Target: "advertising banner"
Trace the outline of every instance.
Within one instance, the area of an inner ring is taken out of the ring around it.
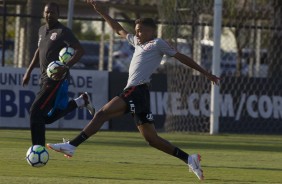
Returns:
[[[220,86],[221,90],[218,101],[219,105],[219,129],[221,133],[227,132],[240,133],[272,133],[276,134],[282,133],[282,82],[263,78],[248,78],[248,81],[243,77],[225,77]],[[162,130],[167,122],[166,116],[174,117],[174,121],[172,127],[176,127],[175,131],[209,131],[210,101],[210,88],[197,88],[190,85],[189,80],[187,83],[189,89],[187,95],[179,91],[167,92],[167,79],[165,74],[156,74],[152,76],[152,85],[150,90],[151,110],[154,117],[156,128]],[[110,99],[120,93],[125,86],[127,81],[127,73],[110,73]],[[115,119],[110,122],[110,127],[115,130],[137,130],[131,114]],[[210,86],[209,81],[202,77],[193,76],[192,81],[199,84],[206,83],[204,86]],[[251,89],[249,86],[253,86]]]
[[[0,127],[21,128],[29,128],[29,110],[32,103],[35,98],[36,94],[39,90],[39,85],[40,73],[38,68],[34,69],[31,75],[28,86],[22,88],[21,82],[26,69],[22,68],[1,67],[0,72]],[[71,70],[71,76],[69,84],[69,100],[78,97],[83,92],[88,92],[96,109],[101,108],[108,100],[108,72],[88,70]],[[82,109],[77,109],[67,115],[54,123],[46,126],[50,128],[82,129],[92,118],[86,108],[80,108]],[[105,122],[104,129],[108,129],[108,123]]]

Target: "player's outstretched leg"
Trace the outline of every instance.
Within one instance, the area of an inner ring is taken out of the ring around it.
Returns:
[[[72,157],[76,148],[82,143],[85,141],[92,135],[99,131],[104,122],[105,122],[113,118],[121,115],[125,112],[127,107],[125,102],[119,97],[115,97],[98,111],[93,118],[83,130],[80,134],[70,141],[63,141],[63,143],[59,143],[55,144],[48,143],[46,146],[49,148],[59,152],[63,153],[68,157]],[[82,104],[84,104],[84,100],[79,99],[78,104],[79,107]]]
[[[143,124],[139,123],[138,128],[140,132],[148,143],[149,143],[149,145],[166,153],[176,157],[178,158],[187,164],[188,164],[189,170],[190,171],[194,173],[200,180],[204,180],[203,172],[201,168],[200,163],[201,158],[199,154],[196,154],[190,155],[185,152],[177,147],[173,145],[168,141],[158,136],[154,126],[154,124],[151,124],[147,123]]]
[[[192,154],[194,155],[189,155],[188,159],[188,163],[189,171],[194,173],[200,180],[203,180],[204,178],[203,173],[203,169],[202,171],[200,163],[201,159],[201,156],[198,154]]]
[[[63,138],[63,143],[59,143],[53,144],[47,143],[46,146],[50,149],[54,150],[55,151],[63,153],[65,157],[69,158],[72,157],[75,151],[76,147],[70,144],[69,145],[69,141],[67,141],[64,139]]]

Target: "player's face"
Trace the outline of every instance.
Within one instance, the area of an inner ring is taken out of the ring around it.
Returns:
[[[52,26],[53,25],[58,21],[58,11],[56,7],[54,6],[45,6],[44,11],[44,17],[47,24]]]
[[[137,40],[139,44],[143,44],[153,39],[154,39],[155,35],[155,30],[152,28],[151,27],[140,24],[136,24],[135,29],[135,34],[137,38]]]

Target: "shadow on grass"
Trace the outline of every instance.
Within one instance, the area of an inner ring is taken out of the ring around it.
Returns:
[[[209,166],[203,165],[203,168],[209,168],[224,169],[239,169],[250,170],[254,170],[269,171],[282,171],[282,168],[268,168],[262,167],[264,168],[256,167],[245,167],[239,166],[241,167],[226,166]]]
[[[253,181],[247,180],[249,181],[236,180],[220,179],[209,179],[207,180],[216,182],[225,183],[230,183],[234,184],[232,183],[240,184],[255,183],[259,183],[257,182],[265,184],[267,183],[274,184],[272,181],[268,181],[270,182],[266,181],[261,182],[254,180]]]
[[[144,181],[161,181],[158,179],[151,179],[143,177],[142,178],[132,177],[134,178],[129,178],[115,177],[111,177],[107,176],[103,177],[91,176],[84,176],[78,175],[80,176],[72,176],[70,177],[79,178],[95,179],[104,180],[113,180],[128,181],[133,181],[135,182],[139,180]],[[165,180],[168,181],[170,180]],[[173,181],[172,179],[171,181]]]
[[[204,149],[219,150],[223,150],[252,151],[257,151],[278,152],[282,152],[282,148],[281,146],[269,145],[262,144],[260,145],[257,143],[253,145],[249,144],[236,144],[232,143],[228,144],[228,143],[221,144],[217,144],[213,142],[209,143],[210,142],[189,142],[185,143],[181,142],[172,142],[174,145],[180,147],[184,149]],[[133,147],[147,147],[148,145],[145,141],[139,140],[127,140],[126,142],[122,140],[100,141],[102,140],[96,139],[97,140],[93,139],[92,140],[88,140],[87,143],[102,145],[109,146]]]

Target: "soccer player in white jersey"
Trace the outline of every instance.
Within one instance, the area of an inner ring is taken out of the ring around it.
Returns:
[[[151,18],[144,18],[136,20],[135,24],[135,35],[128,33],[119,23],[114,20],[97,5],[95,1],[87,0],[87,3],[91,4],[96,12],[98,12],[119,36],[125,39],[136,48],[130,64],[128,82],[122,93],[118,96],[114,97],[111,101],[106,104],[96,113],[94,117],[82,131],[79,135],[70,141],[56,144],[47,144],[47,147],[63,153],[68,157],[72,157],[76,148],[88,138],[98,132],[104,122],[127,113],[132,113],[137,127],[140,132],[148,143],[153,147],[178,158],[185,162],[189,168],[200,180],[204,180],[203,172],[200,165],[200,155],[196,154],[190,155],[161,137],[159,137],[155,129],[153,116],[150,110],[150,100],[149,89],[150,77],[160,64],[162,58],[164,54],[168,55],[175,58],[182,63],[200,72],[208,78],[213,84],[218,84],[220,79],[216,76],[209,73],[201,67],[189,57],[178,52],[172,48],[163,40],[159,38],[156,38],[156,32],[157,26]]]

